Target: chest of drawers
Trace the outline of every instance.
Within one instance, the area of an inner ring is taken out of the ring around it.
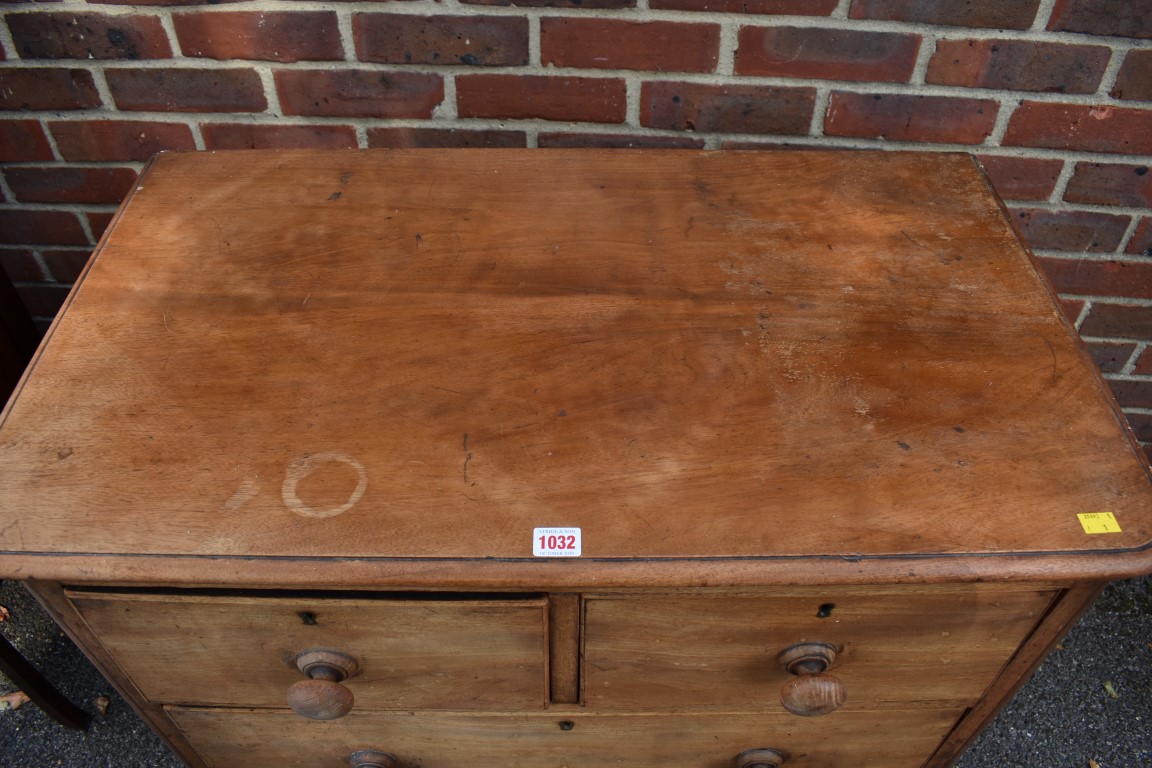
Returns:
[[[0,423],[0,576],[24,579],[57,620],[191,767],[387,768],[680,766],[704,768],[938,768],[950,764],[1110,579],[1152,571],[1150,478],[1119,412],[974,162],[966,156],[851,152],[696,153],[499,151],[191,153],[158,156],[125,203]]]

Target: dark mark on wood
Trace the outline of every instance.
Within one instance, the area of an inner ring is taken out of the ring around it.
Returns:
[[[908,451],[912,450],[911,446],[906,443],[901,441],[897,441],[897,445],[903,450]]]
[[[463,448],[466,453],[463,468],[463,479],[466,484],[468,481],[468,465],[472,458],[473,454],[468,451],[468,433],[463,433]]]

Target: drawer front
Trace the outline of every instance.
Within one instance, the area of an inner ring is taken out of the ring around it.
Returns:
[[[774,597],[590,596],[585,603],[584,696],[589,708],[683,710],[717,708],[780,711],[780,690],[794,678],[776,659],[781,650],[802,642],[828,643],[839,652],[828,673],[842,680],[847,694],[843,710],[910,706],[967,706],[980,696],[1055,598],[1056,590],[971,589],[881,594],[854,592]]]
[[[930,709],[879,713],[839,713],[827,718],[798,718],[775,715],[610,715],[554,713],[529,715],[429,714],[353,714],[337,722],[300,724],[287,713],[171,708],[170,715],[211,768],[245,768],[270,764],[282,768],[347,768],[351,752],[374,748],[394,755],[402,768],[535,768],[732,768],[735,756],[748,749],[775,748],[790,755],[785,768],[920,768],[960,716],[961,710]]]
[[[546,600],[539,598],[504,600],[368,599],[299,598],[98,593],[69,591],[69,598],[147,699],[161,703],[284,708],[288,688],[304,678],[293,659],[308,649],[332,649],[356,658],[360,672],[342,683],[354,694],[356,709],[541,709],[546,703]]]

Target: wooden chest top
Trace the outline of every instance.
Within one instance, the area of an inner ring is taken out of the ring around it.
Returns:
[[[847,152],[498,151],[197,152],[161,155],[147,168],[72,295],[0,426],[0,569],[10,577],[280,581],[287,572],[328,584],[470,570],[500,581],[611,583],[641,573],[652,583],[787,583],[795,580],[870,581],[1127,574],[1152,568],[1149,477],[1120,414],[974,161],[962,155]],[[532,557],[535,527],[580,527],[582,557],[554,561]],[[1087,533],[1078,514],[1113,512],[1121,532]]]

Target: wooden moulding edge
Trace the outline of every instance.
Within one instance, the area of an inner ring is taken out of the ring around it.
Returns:
[[[875,585],[890,584],[1053,581],[1109,581],[1152,573],[1152,547],[1133,550],[1069,553],[833,557],[625,559],[373,558],[299,557],[234,557],[118,554],[0,553],[0,578],[114,585],[167,584],[182,586],[249,586],[255,588],[306,584],[313,588],[396,588],[418,586],[423,589],[587,589],[621,587],[687,587],[800,586],[816,584]]]

